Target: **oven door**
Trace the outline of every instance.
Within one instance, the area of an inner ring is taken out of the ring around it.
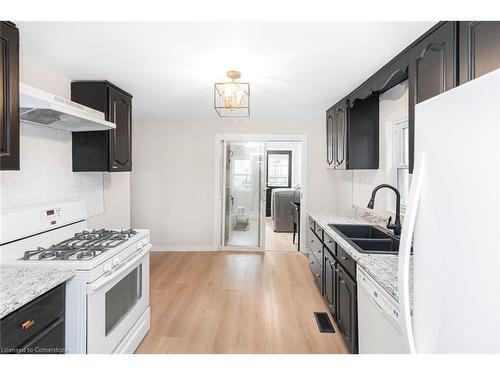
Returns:
[[[110,273],[104,275],[88,285],[87,290],[87,353],[109,354],[113,352],[122,340],[130,331],[149,306],[149,251],[152,244],[147,244],[140,250],[126,259]]]

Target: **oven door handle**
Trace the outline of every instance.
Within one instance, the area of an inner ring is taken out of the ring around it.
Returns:
[[[149,252],[152,246],[150,243],[148,243],[138,252],[132,255],[119,265],[111,270],[110,273],[106,274],[102,277],[97,280],[93,283],[89,284],[88,289],[88,294],[91,294],[95,292],[100,289],[111,281],[119,277],[123,274],[129,271],[140,263],[142,262],[142,258]]]

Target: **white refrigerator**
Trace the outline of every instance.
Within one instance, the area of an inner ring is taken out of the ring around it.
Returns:
[[[500,353],[500,73],[499,69],[417,105],[415,113],[415,165],[401,239],[399,263],[400,312],[406,339],[411,353]],[[410,276],[410,258],[413,258],[413,283]],[[413,255],[409,254],[413,238]],[[410,297],[413,288],[413,302]]]

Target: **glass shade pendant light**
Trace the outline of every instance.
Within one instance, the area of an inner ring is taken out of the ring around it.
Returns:
[[[225,74],[232,81],[223,83],[215,83],[214,92],[214,108],[220,117],[250,117],[250,90],[249,83],[236,82],[241,76],[240,71],[229,71]]]

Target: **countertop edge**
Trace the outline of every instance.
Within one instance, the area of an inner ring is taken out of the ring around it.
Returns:
[[[376,262],[388,263],[391,258],[391,262],[398,261],[398,255],[393,255],[363,254],[359,252],[335,231],[329,227],[322,216],[330,215],[339,218],[345,218],[346,222],[335,222],[339,224],[360,224],[383,225],[384,219],[373,216],[369,216],[365,217],[355,212],[328,211],[312,210],[306,210],[307,214],[350,255],[363,270],[374,279],[379,286],[384,290],[398,303],[399,299],[398,290],[389,282],[389,278],[382,276],[373,270],[370,265]],[[397,268],[390,274],[392,279],[397,278]]]
[[[2,319],[56,287],[74,277],[76,271],[65,269],[44,269],[28,267],[0,267],[0,271],[9,270],[14,273],[30,273],[30,275],[25,275],[21,277],[31,278],[30,283],[25,289],[21,289],[10,294],[5,295],[6,293],[4,288],[12,288],[15,286],[9,285],[2,285],[2,289],[0,304],[0,319]]]

